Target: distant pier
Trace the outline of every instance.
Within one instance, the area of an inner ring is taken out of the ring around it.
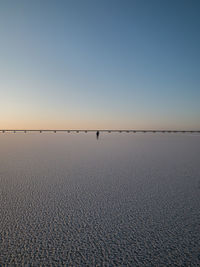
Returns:
[[[30,133],[32,132],[45,133],[49,132],[54,133],[64,132],[69,133],[83,133],[96,132],[98,131],[102,133],[200,133],[200,130],[153,130],[134,130],[136,129],[130,130],[119,130],[101,129],[103,130],[97,129],[90,130],[84,129],[62,129],[64,130],[58,129],[0,129],[0,133]]]

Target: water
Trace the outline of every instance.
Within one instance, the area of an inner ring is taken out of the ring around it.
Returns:
[[[0,265],[37,265],[98,266],[162,266],[166,265],[191,266],[196,266],[200,264],[200,156],[200,136],[193,134],[135,134],[131,133],[121,134],[100,134],[100,140],[96,140],[95,134],[42,133],[26,134],[0,134]]]

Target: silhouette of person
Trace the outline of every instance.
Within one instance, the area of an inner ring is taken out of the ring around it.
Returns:
[[[99,134],[100,134],[98,130],[96,133],[96,135],[97,141],[99,138]]]

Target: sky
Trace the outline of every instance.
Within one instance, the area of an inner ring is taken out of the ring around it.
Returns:
[[[200,130],[200,0],[44,0],[0,0],[0,129],[171,129]]]

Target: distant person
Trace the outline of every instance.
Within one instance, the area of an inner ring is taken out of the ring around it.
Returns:
[[[98,130],[96,133],[96,135],[97,141],[99,138],[99,134],[100,134]]]

